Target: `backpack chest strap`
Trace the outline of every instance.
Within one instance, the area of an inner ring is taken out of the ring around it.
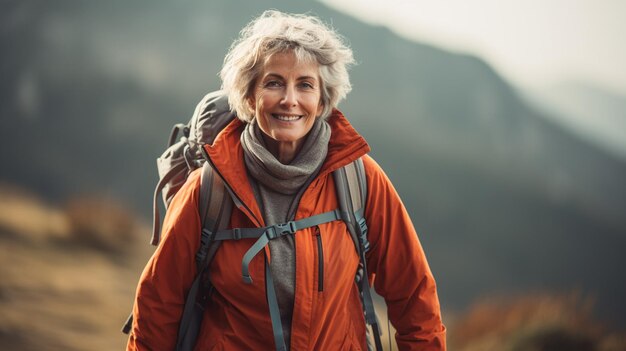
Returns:
[[[342,219],[339,209],[294,221],[290,221],[282,224],[277,224],[259,228],[237,228],[225,230],[220,230],[215,233],[214,240],[222,241],[227,240],[238,240],[242,239],[259,238],[246,253],[243,258],[242,263],[242,273],[243,281],[248,284],[252,284],[252,279],[249,273],[249,265],[251,260],[272,240],[279,237],[296,233],[297,231],[318,225]]]

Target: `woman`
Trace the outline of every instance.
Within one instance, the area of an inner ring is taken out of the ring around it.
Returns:
[[[396,339],[400,350],[445,350],[445,328],[442,324],[434,280],[410,219],[391,183],[377,164],[367,154],[369,146],[335,107],[351,88],[346,68],[353,63],[352,53],[337,34],[314,17],[267,11],[246,26],[226,57],[221,74],[223,88],[239,118],[228,125],[206,150],[214,167],[243,203],[244,207],[232,209],[230,228],[261,227],[309,217],[337,209],[337,200],[331,172],[359,158],[363,159],[368,189],[365,212],[371,246],[367,254],[367,269],[376,276],[374,288],[386,301],[391,322],[397,330]],[[271,240],[265,250],[252,259],[249,265],[252,284],[244,284],[241,279],[241,260],[254,242],[250,239],[223,242],[210,266],[210,279],[214,288],[196,344],[196,350],[272,350],[277,344],[268,307],[266,280],[273,281],[285,345],[292,350],[367,350],[366,331],[359,292],[353,280],[360,261],[344,222],[332,221]],[[134,311],[134,323],[127,350],[173,350],[186,293],[196,274],[194,257],[199,245],[198,193],[200,176],[196,170],[170,203],[163,227],[164,237],[140,279]],[[315,263],[323,259],[323,272]],[[266,260],[270,270],[266,276]]]

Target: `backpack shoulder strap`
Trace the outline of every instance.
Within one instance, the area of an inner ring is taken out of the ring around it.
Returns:
[[[199,212],[202,225],[201,242],[196,258],[196,262],[199,270],[210,263],[219,243],[213,239],[216,232],[227,227],[232,211],[233,202],[222,179],[213,169],[208,162],[205,162],[202,169],[201,180],[201,185],[199,197]],[[214,249],[208,250],[210,246],[214,246]]]
[[[367,227],[364,215],[367,196],[367,185],[363,161],[359,158],[351,163],[333,172],[339,207],[342,219],[346,224],[356,248],[360,260],[358,273],[357,271],[355,279],[360,292],[366,323],[372,327],[372,333],[374,338],[376,349],[382,351],[381,330],[375,313],[374,306],[370,290],[365,254],[370,248],[369,242],[367,236]]]
[[[212,285],[208,277],[208,268],[221,242],[214,240],[215,233],[220,229],[225,228],[229,223],[233,202],[220,176],[213,169],[208,162],[205,162],[202,169],[198,208],[202,226],[200,245],[196,255],[197,274],[188,292],[180,323],[176,351],[186,351],[194,348],[201,324],[205,305],[208,299]]]
[[[333,175],[342,219],[347,225],[356,249],[357,253],[361,253],[362,249],[361,245],[362,243],[366,253],[369,249],[369,243],[367,239],[367,228],[364,216],[366,197],[367,199],[367,186],[365,172],[362,159],[360,158],[351,163],[334,171]]]
[[[352,205],[352,210],[354,214],[356,222],[355,224],[359,226],[358,230],[366,253],[369,249],[369,242],[367,239],[367,229],[364,216],[365,214],[365,205],[367,197],[367,186],[363,160],[360,158],[345,167],[348,188]]]

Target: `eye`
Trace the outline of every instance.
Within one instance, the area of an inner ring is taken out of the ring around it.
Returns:
[[[264,85],[264,87],[270,88],[281,87],[283,83],[277,80],[273,80],[266,82]]]
[[[300,83],[300,86],[307,89],[313,89],[314,87],[315,86],[311,83],[305,81]]]

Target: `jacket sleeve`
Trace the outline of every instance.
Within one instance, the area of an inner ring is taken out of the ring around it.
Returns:
[[[410,218],[396,191],[390,181],[375,161],[368,156],[364,156],[364,163],[367,177],[368,191],[366,206],[366,218],[369,230],[368,237],[371,247],[367,257],[369,273],[375,275],[374,285],[376,292],[386,300],[390,321],[397,331],[395,336],[399,349],[405,351],[409,350],[432,351],[446,349],[445,334],[446,330],[442,322],[435,281],[428,265],[425,255]]]
[[[178,328],[187,292],[192,283],[196,273],[195,258],[195,253],[199,244],[199,237],[200,223],[197,206],[199,186],[199,172],[194,172],[189,177],[187,181],[174,197],[167,211],[162,228],[163,235],[160,243],[144,269],[137,288],[133,312],[133,327],[127,345],[127,351],[134,350],[174,350],[178,332]]]

